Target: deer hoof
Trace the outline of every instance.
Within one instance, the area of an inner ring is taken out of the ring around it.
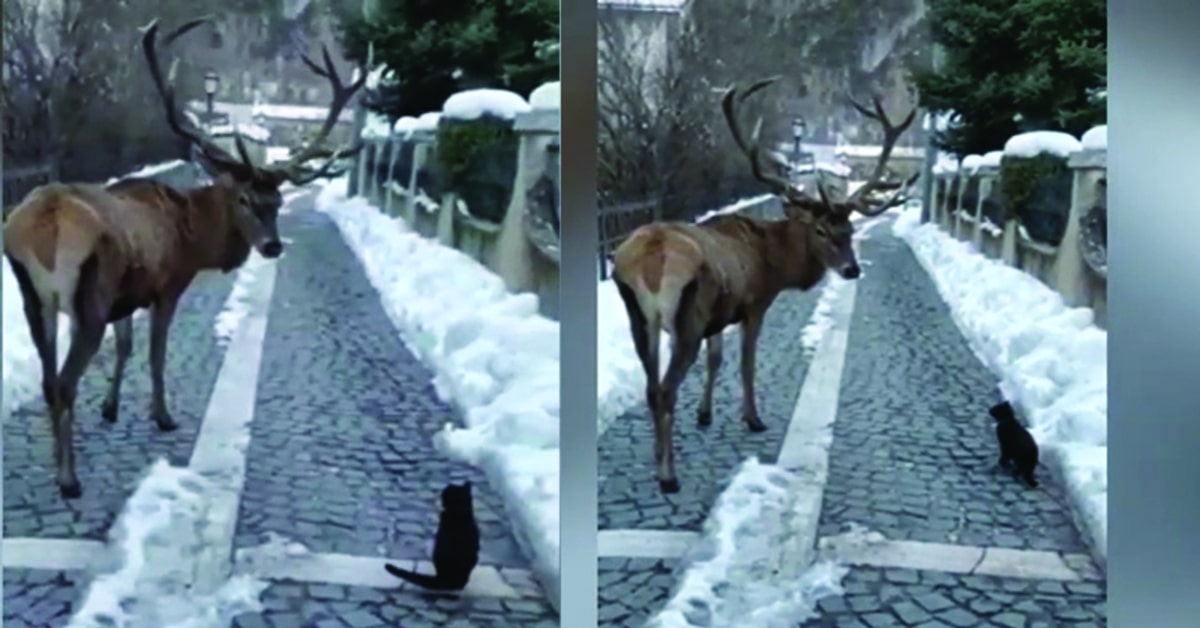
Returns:
[[[59,486],[61,496],[65,499],[76,499],[82,497],[82,486],[78,480],[73,481]]]
[[[178,425],[169,414],[163,414],[155,415],[153,418],[159,430],[163,432],[170,432],[175,431],[178,427]]]
[[[702,427],[709,427],[712,423],[712,415],[711,410],[702,410],[704,409],[698,411],[697,416],[698,425]]]
[[[758,433],[766,431],[767,427],[758,417],[750,417],[745,421],[748,428],[751,432]]]
[[[101,410],[101,415],[108,423],[116,423],[118,416],[118,405],[115,401],[106,399],[103,404]]]
[[[680,484],[678,480],[674,478],[666,480],[660,480],[660,489],[662,493],[667,494],[679,493],[680,489]]]

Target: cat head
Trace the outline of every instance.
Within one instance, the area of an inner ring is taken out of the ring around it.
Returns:
[[[446,510],[470,510],[472,507],[472,487],[471,482],[467,481],[462,484],[448,484],[443,490],[441,494],[442,507]]]
[[[1016,419],[1013,408],[1007,400],[994,406],[989,410],[989,414],[998,422],[1002,422]]]

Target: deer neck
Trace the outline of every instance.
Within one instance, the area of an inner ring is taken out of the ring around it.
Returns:
[[[231,190],[211,183],[202,187],[191,190],[187,231],[185,238],[188,259],[196,260],[195,270],[217,270],[229,272],[239,267],[248,259],[251,247],[237,228],[235,220],[237,197]]]
[[[765,223],[763,249],[769,268],[769,274],[777,291],[788,289],[808,290],[819,283],[826,273],[826,266],[815,254],[809,240],[809,226],[792,222],[787,219]]]

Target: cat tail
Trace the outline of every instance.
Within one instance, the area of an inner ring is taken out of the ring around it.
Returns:
[[[465,582],[461,585],[454,582],[449,582],[435,575],[428,575],[406,570],[389,563],[387,563],[384,568],[392,575],[411,583],[430,590],[445,591],[453,591],[465,589]]]

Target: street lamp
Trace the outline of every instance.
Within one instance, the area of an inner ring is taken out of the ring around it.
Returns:
[[[801,142],[806,133],[807,127],[806,122],[803,116],[796,116],[792,122],[792,133],[794,140],[794,150],[798,159],[801,153]]]
[[[220,80],[218,75],[214,70],[210,69],[206,71],[204,78],[204,90],[206,95],[207,103],[206,121],[211,128],[214,117],[214,97],[218,89]]]

